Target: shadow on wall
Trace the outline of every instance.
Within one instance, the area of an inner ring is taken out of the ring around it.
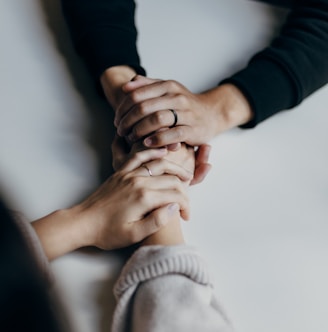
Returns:
[[[113,171],[112,165],[111,144],[114,135],[113,116],[114,112],[105,100],[100,95],[96,90],[95,82],[89,74],[82,60],[74,50],[66,24],[61,11],[60,1],[56,0],[39,0],[41,9],[43,10],[45,22],[54,40],[55,46],[64,59],[74,87],[81,97],[84,102],[89,113],[89,117],[92,122],[90,126],[91,129],[89,135],[88,142],[96,153],[99,164],[99,170],[100,180],[103,182]]]

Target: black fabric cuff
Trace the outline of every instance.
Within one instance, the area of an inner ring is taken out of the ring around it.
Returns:
[[[83,39],[78,42],[78,51],[84,58],[93,77],[98,81],[102,73],[109,67],[120,65],[126,65],[131,67],[135,70],[137,74],[144,75],[146,74],[144,68],[140,65],[140,61],[136,46],[136,35],[127,30],[118,29],[116,34],[114,28],[108,29],[111,33],[106,33],[107,27],[100,27],[96,30],[90,31]]]

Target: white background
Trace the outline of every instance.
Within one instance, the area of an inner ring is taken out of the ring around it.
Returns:
[[[253,332],[319,332],[328,330],[328,285],[327,245],[328,225],[328,130],[328,91],[326,86],[314,94],[293,111],[282,112],[252,130],[235,129],[213,140],[211,157],[212,171],[202,185],[191,187],[192,221],[184,227],[188,243],[197,246],[208,261],[216,287],[216,293],[225,307],[238,331]],[[110,155],[111,121],[110,110],[97,94],[84,65],[73,49],[60,11],[59,0],[0,0],[0,188],[10,206],[34,220],[56,209],[72,205],[94,189],[110,172]],[[170,0],[162,1],[138,0],[139,53],[150,77],[171,78],[178,80],[195,92],[214,86],[222,79],[242,68],[253,54],[268,44],[283,22],[286,12],[260,3],[237,0]],[[88,250],[71,254],[52,263],[59,289],[75,330],[81,332],[108,331],[114,302],[111,289],[122,263],[121,255]]]

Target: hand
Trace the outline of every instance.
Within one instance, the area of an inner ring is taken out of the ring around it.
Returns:
[[[100,82],[106,98],[108,102],[112,107],[115,111],[117,107],[122,101],[125,96],[125,94],[122,88],[123,85],[131,80],[137,73],[131,67],[122,65],[123,66],[115,66],[111,67],[104,71],[100,78]]]
[[[208,164],[211,147],[212,146],[205,144],[203,144],[198,147],[195,154],[195,167],[194,176],[190,184],[195,185],[201,183],[205,178],[210,171],[212,167],[209,163]]]
[[[172,216],[167,224],[163,226],[160,230],[152,234],[146,238],[141,242],[141,245],[176,245],[184,243],[183,233],[181,227],[180,216],[177,214]],[[184,166],[184,167],[192,170],[195,166],[195,152],[193,148],[185,144],[181,144],[181,148],[177,151],[169,151],[167,156],[165,158],[171,161]],[[202,151],[201,153],[205,153],[203,158],[206,158],[206,151]],[[189,182],[185,183],[189,185]]]
[[[210,145],[205,144],[196,148],[195,159],[195,165],[193,178],[190,185],[195,185],[201,183],[205,178],[211,169],[213,167],[209,163],[209,158],[211,147]],[[126,143],[125,139],[120,137],[116,135],[113,141],[112,146],[112,153],[115,158],[113,158],[113,167],[115,171],[124,164],[129,157],[130,150],[131,150],[130,146]]]
[[[180,210],[183,219],[189,219],[189,209],[188,198],[185,188],[182,183],[191,179],[192,174],[182,166],[163,158],[167,154],[166,150],[146,150],[138,153],[110,178],[92,195],[79,205],[85,219],[94,220],[90,224],[90,233],[96,229],[94,245],[103,249],[110,249],[124,247],[140,241],[147,236],[157,231],[168,219],[168,212]],[[178,203],[179,209],[175,208],[174,202]],[[152,177],[147,169],[151,170]]]
[[[189,219],[189,204],[186,187],[182,182],[190,181],[192,174],[183,167],[164,158],[167,154],[167,149],[148,149],[141,152],[137,152],[121,169],[112,176],[94,193],[81,203],[67,210],[60,210],[34,222],[33,225],[43,245],[47,257],[51,260],[68,252],[84,246],[95,246],[102,249],[113,249],[128,246],[141,240],[160,229],[172,216],[180,213],[184,219]],[[152,177],[144,165],[152,171]]]
[[[172,218],[166,225],[162,227],[159,231],[152,234],[146,238],[141,242],[141,245],[178,245],[184,243],[184,239],[179,218]],[[207,163],[209,155],[210,149],[210,145],[201,145],[196,152],[196,161],[196,165],[195,176],[190,184],[195,184],[201,182],[203,179],[201,175],[205,174],[206,175],[210,169],[211,166]],[[183,144],[182,148],[185,148],[186,152],[190,154],[192,149],[185,147]],[[179,154],[171,153],[175,158],[179,157]],[[199,163],[198,168],[197,167],[197,162]],[[183,159],[187,158],[182,156]],[[197,173],[200,174],[198,177]]]
[[[248,102],[241,92],[234,86],[230,84],[223,85],[199,94],[194,94],[181,84],[175,81],[152,80],[139,75],[134,80],[123,85],[123,90],[126,94],[116,112],[114,123],[120,136],[127,136],[130,141],[143,139],[146,147],[159,147],[177,143],[185,142],[189,145],[196,146],[206,143],[221,132],[249,121],[253,115]],[[172,129],[174,118],[170,109],[174,109],[178,116],[177,124]],[[162,128],[170,128],[167,131],[157,131]]]

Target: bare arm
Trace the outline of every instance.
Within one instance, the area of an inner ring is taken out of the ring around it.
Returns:
[[[90,246],[95,246],[102,249],[111,249],[125,247],[138,242],[157,231],[170,220],[172,215],[181,213],[185,218],[189,218],[189,204],[184,185],[180,182],[190,180],[193,175],[185,168],[163,158],[167,153],[166,149],[140,151],[126,162],[124,166],[111,177],[91,195],[78,205],[66,210],[60,210],[33,222],[33,226],[41,242],[46,255],[50,260],[81,247]],[[150,177],[145,165],[153,170]]]

